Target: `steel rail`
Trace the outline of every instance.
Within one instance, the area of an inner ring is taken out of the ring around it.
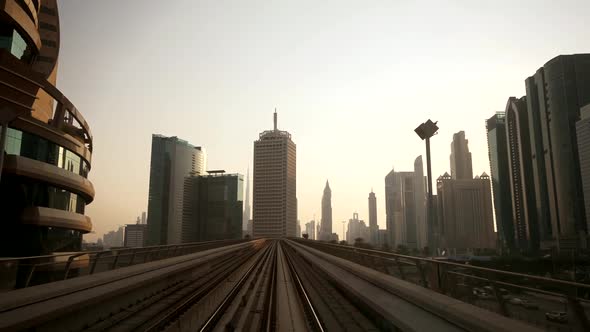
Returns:
[[[304,301],[304,305],[312,317],[312,322],[317,330],[323,332],[325,331],[324,327],[321,320],[318,315],[316,310],[307,293],[295,268],[292,260],[286,252],[286,250],[283,250],[286,259],[293,278],[295,281],[295,285],[299,294],[300,294],[300,298]]]
[[[253,263],[239,280],[232,288],[228,294],[223,300],[222,302],[208,319],[199,330],[201,332],[206,331],[210,331],[214,329],[215,325],[219,320],[229,305],[233,301],[235,297],[239,292],[243,285],[250,276],[254,269],[264,262],[266,262],[272,254],[272,250],[275,245],[270,245],[266,250],[265,254],[260,256],[258,260]]]

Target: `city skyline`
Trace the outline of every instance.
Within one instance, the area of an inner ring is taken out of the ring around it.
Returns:
[[[590,331],[590,50],[580,49],[588,42],[588,0],[556,3],[548,0],[485,3],[450,0],[421,3],[398,1],[208,1],[176,0],[173,5],[154,0],[82,2],[70,0],[0,0],[0,270],[0,330],[90,330],[383,331]]]
[[[269,113],[277,106],[283,123],[297,139],[299,153],[298,210],[300,220],[310,220],[321,211],[320,201],[325,179],[329,177],[333,192],[333,221],[336,226],[356,211],[367,219],[366,194],[372,186],[379,201],[377,215],[380,228],[385,228],[385,209],[382,176],[394,165],[400,169],[411,169],[416,155],[425,155],[423,144],[411,131],[425,119],[438,120],[441,130],[432,140],[434,177],[448,171],[449,137],[462,129],[466,132],[473,157],[473,174],[490,173],[484,120],[504,109],[507,96],[525,95],[524,79],[556,55],[584,52],[577,46],[590,35],[584,28],[584,12],[590,9],[586,1],[570,6],[535,2],[512,4],[510,12],[500,5],[439,3],[424,11],[419,5],[377,4],[370,9],[359,3],[317,5],[309,12],[310,2],[286,7],[276,4],[243,8],[240,13],[226,9],[227,4],[198,5],[188,1],[167,9],[149,38],[169,40],[166,51],[152,49],[142,33],[150,19],[163,11],[163,5],[154,2],[138,8],[132,3],[104,1],[99,4],[64,1],[60,8],[61,39],[57,86],[81,109],[92,127],[96,145],[90,178],[96,189],[96,199],[85,211],[93,220],[94,237],[134,220],[138,211],[146,210],[149,172],[149,140],[152,133],[178,136],[215,151],[234,151],[231,156],[217,155],[209,159],[212,168],[221,167],[245,174],[252,154],[251,141],[267,126]],[[134,174],[119,174],[110,162],[111,157],[134,166]],[[564,28],[558,32],[531,17],[548,15]],[[417,17],[427,23],[410,33],[404,27]],[[105,28],[97,18],[106,16],[120,29]],[[218,30],[228,43],[219,43],[208,35]],[[256,8],[264,8],[263,20],[255,24]],[[113,62],[114,50],[134,49],[130,56],[119,52]],[[92,80],[79,80],[80,71],[85,71]],[[173,53],[179,56],[174,62],[162,60]],[[249,30],[239,31],[240,23],[251,23]],[[305,26],[296,18],[298,13],[304,16]],[[474,14],[482,10],[487,13],[483,18]],[[139,118],[142,125],[129,128]],[[463,24],[471,24],[472,29],[462,29]],[[333,229],[341,236],[341,226]],[[116,197],[128,198],[123,204]],[[245,54],[237,60],[233,54]],[[355,20],[345,19],[354,13]],[[217,23],[206,17],[216,17]]]

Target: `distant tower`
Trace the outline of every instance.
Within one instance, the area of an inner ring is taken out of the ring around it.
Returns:
[[[296,146],[288,132],[278,130],[276,109],[273,117],[274,126],[273,130],[262,132],[254,143],[253,202],[253,225],[254,237],[294,237],[296,233],[297,215],[296,182]]]
[[[326,183],[322,198],[321,233],[320,238],[321,240],[330,241],[332,237],[332,218],[331,195],[331,189],[327,180]]]
[[[461,131],[453,135],[453,140],[451,144],[451,152],[450,159],[451,171],[451,175],[452,179],[473,179],[472,164],[472,156],[469,150],[468,145],[468,141],[465,137],[465,131]]]
[[[415,172],[395,172],[393,169],[385,178],[386,221],[387,229],[387,243],[392,247],[396,247],[399,245],[404,245],[413,248],[417,248],[417,233],[415,195]]]
[[[378,232],[379,228],[377,222],[377,211],[376,198],[375,194],[372,189],[368,197],[369,209],[369,216],[370,238],[370,243],[376,245],[378,244]]]
[[[144,210],[144,212],[142,212],[141,219],[141,224],[146,224],[147,222],[147,214]]]
[[[242,229],[245,231],[249,230],[248,229],[248,223],[251,218],[250,194],[250,187],[249,172],[249,168],[248,166],[246,184],[245,195],[244,208],[242,222]]]
[[[428,236],[431,231],[428,227],[426,219],[427,213],[427,180],[424,174],[423,163],[422,156],[418,156],[414,162],[414,202],[415,208],[416,240],[416,245],[418,249],[422,249],[428,246]]]

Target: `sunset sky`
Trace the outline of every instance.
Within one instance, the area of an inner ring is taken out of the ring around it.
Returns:
[[[95,146],[90,177],[96,189],[96,200],[86,208],[96,231],[85,238],[90,241],[119,226],[132,222],[147,208],[151,138],[153,133],[179,137],[208,150],[208,168],[243,173],[252,162],[253,142],[261,131],[272,128],[272,111],[277,107],[279,128],[290,132],[297,147],[297,194],[301,224],[320,217],[322,192],[327,178],[332,189],[334,230],[342,234],[342,221],[351,218],[353,211],[368,222],[368,195],[372,187],[377,196],[379,226],[385,229],[384,176],[391,170],[412,171],[414,158],[424,153],[424,144],[412,130],[425,120],[439,121],[440,133],[432,139],[434,178],[449,170],[451,134],[464,129],[472,152],[474,174],[490,173],[484,121],[505,107],[508,97],[525,95],[524,80],[555,55],[589,52],[579,47],[590,41],[590,1],[316,1],[190,1],[106,0],[96,1],[60,0],[61,39],[58,87],[79,109],[92,127]]]

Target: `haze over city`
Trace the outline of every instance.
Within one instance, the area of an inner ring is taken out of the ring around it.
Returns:
[[[588,17],[590,2],[586,1],[402,1],[144,1],[0,0],[0,331],[485,331],[489,332],[590,331],[590,63]]]
[[[505,108],[507,97],[525,95],[524,79],[557,54],[583,53],[581,47],[590,37],[587,25],[588,1],[555,2],[549,1],[504,1],[485,4],[462,1],[440,1],[428,4],[398,1],[359,2],[351,1],[311,2],[174,1],[174,5],[159,1],[105,1],[94,2],[60,1],[61,46],[58,85],[91,122],[95,143],[90,178],[96,188],[96,199],[85,211],[92,218],[94,234],[84,236],[90,242],[115,227],[133,222],[147,206],[151,133],[179,137],[207,149],[208,169],[220,169],[245,174],[252,161],[252,144],[260,132],[272,128],[272,111],[277,107],[279,129],[290,131],[297,146],[297,180],[298,216],[302,224],[320,217],[322,192],[327,179],[331,182],[334,232],[342,234],[341,221],[349,219],[357,211],[361,219],[368,220],[367,197],[372,187],[377,196],[378,224],[385,229],[384,176],[394,167],[396,171],[412,170],[415,157],[424,153],[424,144],[412,130],[428,118],[439,122],[440,132],[432,139],[434,179],[448,170],[452,134],[464,129],[473,155],[473,174],[490,173],[484,120]]]

